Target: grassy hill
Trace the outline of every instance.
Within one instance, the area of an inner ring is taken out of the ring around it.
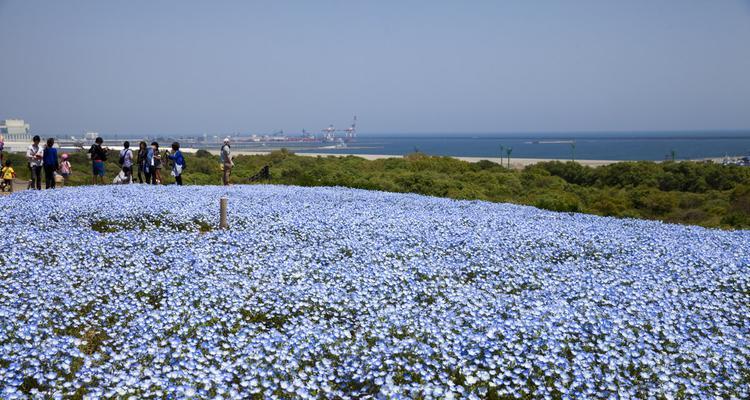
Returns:
[[[264,165],[271,166],[271,183],[306,186],[339,186],[395,192],[408,192],[458,199],[473,199],[530,205],[554,211],[588,213],[605,216],[641,218],[721,228],[750,228],[750,168],[693,162],[625,162],[594,168],[571,162],[546,162],[530,166],[521,171],[510,170],[489,161],[470,163],[447,157],[435,157],[417,153],[401,158],[368,161],[357,157],[315,157],[297,156],[283,150],[265,155],[236,157],[234,183],[244,183]],[[221,183],[218,157],[202,151],[195,155],[186,155],[188,167],[183,178],[186,184],[212,185]],[[90,166],[85,154],[72,154],[74,168],[73,185],[90,184]],[[20,177],[26,178],[28,173],[21,154],[14,154],[9,157],[15,161]],[[114,152],[107,164],[107,175],[110,180],[120,170]],[[173,182],[172,177],[165,171],[166,182]]]

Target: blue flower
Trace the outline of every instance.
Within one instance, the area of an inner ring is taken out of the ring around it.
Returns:
[[[743,398],[748,396],[750,309],[746,295],[750,286],[750,231],[726,232],[652,222],[553,213],[528,207],[346,189],[271,186],[199,187],[131,187],[86,187],[44,192],[21,192],[0,199],[0,247],[0,363],[1,397],[19,396],[24,380],[37,379],[40,397],[66,397],[82,387],[90,397],[211,397],[247,398],[252,395],[357,398],[377,393],[394,398],[484,398],[490,395],[573,398],[618,396]],[[230,230],[217,230],[216,202],[224,194],[230,198]]]

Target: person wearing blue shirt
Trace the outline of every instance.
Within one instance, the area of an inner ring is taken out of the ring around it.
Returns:
[[[178,142],[174,142],[171,147],[172,149],[172,153],[168,155],[169,160],[173,162],[172,174],[175,178],[176,184],[181,185],[183,184],[182,179],[182,173],[185,166],[184,158],[179,148],[180,146]]]
[[[43,151],[42,163],[45,176],[45,189],[55,188],[55,173],[59,167],[58,155],[57,150],[54,146],[54,139],[49,137],[45,148]]]

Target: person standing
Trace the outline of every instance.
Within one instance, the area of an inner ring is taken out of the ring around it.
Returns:
[[[146,162],[145,172],[146,170],[146,184],[156,184],[156,177],[154,163],[155,165],[154,153],[155,155],[154,146],[158,146],[158,143],[152,142],[151,146],[149,146],[147,150],[145,164]]]
[[[31,175],[31,180],[28,187],[33,190],[41,190],[41,174],[43,162],[43,151],[39,145],[40,141],[40,137],[36,134],[32,140],[32,144],[28,147],[26,155]]]
[[[99,184],[104,184],[105,166],[105,162],[107,159],[107,154],[108,148],[102,146],[103,140],[101,137],[97,137],[94,143],[89,150],[90,155],[92,162],[92,181],[95,186],[99,181]]]
[[[4,156],[3,152],[4,148],[4,136],[0,134],[0,165],[4,165]]]
[[[144,183],[144,176],[146,179],[146,183],[148,183],[149,176],[147,172],[146,157],[148,152],[147,149],[147,145],[145,141],[141,141],[139,144],[139,148],[137,157],[138,175],[138,179],[139,183]]]
[[[153,184],[161,184],[162,182],[161,172],[162,166],[162,157],[159,151],[159,143],[155,141],[151,143],[152,147],[151,158],[152,180]]]
[[[1,173],[3,181],[1,187],[3,192],[8,187],[9,192],[13,193],[13,181],[16,176],[14,169],[13,169],[11,160],[7,160],[4,165],[5,165],[2,169],[2,173]]]
[[[59,165],[58,155],[57,150],[54,146],[54,138],[48,138],[43,153],[43,166],[45,178],[45,189],[55,189],[55,174],[58,169]]]
[[[223,142],[221,149],[220,155],[222,164],[223,172],[222,181],[223,185],[229,185],[230,183],[231,172],[234,165],[233,160],[231,156],[231,152],[230,139],[226,137]]]
[[[125,175],[126,183],[133,183],[133,170],[132,172],[133,164],[133,153],[131,149],[129,149],[130,144],[128,140],[123,143],[123,148],[120,152],[120,163],[122,167],[122,170]]]
[[[69,156],[66,152],[61,155],[61,161],[59,170],[63,178],[63,186],[67,186],[69,178],[72,172],[72,167],[69,160]]]
[[[172,174],[175,178],[176,184],[179,185],[183,185],[182,178],[182,173],[184,169],[185,165],[184,157],[181,151],[179,150],[180,146],[178,142],[174,142],[171,147],[172,149],[172,154],[169,154],[168,157],[172,162]]]

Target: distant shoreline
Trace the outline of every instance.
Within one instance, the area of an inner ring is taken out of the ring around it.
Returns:
[[[393,158],[403,158],[405,155],[384,154],[336,153],[298,152],[291,150],[294,155],[310,157],[345,157],[352,156],[362,158],[368,160],[375,160]],[[572,160],[569,158],[519,158],[511,157],[509,166],[513,169],[522,169],[528,166],[543,162],[550,162],[554,161],[567,162]],[[646,161],[659,163],[664,160],[612,160],[590,159],[576,159],[574,161],[582,165],[593,167],[598,167],[623,162],[629,162]],[[484,160],[507,166],[508,162],[508,158],[471,156],[448,156],[429,154],[430,156],[443,157],[448,157],[463,161],[474,163]],[[270,149],[265,151],[232,150],[233,155],[267,155],[274,151],[278,151],[278,149]],[[677,160],[680,161],[710,161],[721,163],[723,158],[713,157],[715,158],[705,158],[685,160]],[[8,146],[7,141],[5,151],[10,152],[23,152],[23,148],[19,148],[19,143],[13,143],[14,147]],[[194,153],[202,149],[185,147],[180,150],[186,153]],[[203,149],[217,156],[221,152],[217,149]],[[123,146],[107,146],[113,150],[120,150]],[[71,149],[66,151],[76,151]]]
[[[399,155],[375,154],[337,153],[338,154],[325,153],[305,153],[301,152],[292,154],[300,156],[317,157],[345,157],[352,156],[362,158],[368,160],[373,160],[393,158],[402,158],[405,156]],[[518,169],[541,162],[558,161],[564,162],[572,160],[566,159],[538,158],[511,158],[510,162],[511,168]],[[507,165],[507,158],[500,159],[499,157],[478,157],[456,156],[444,156],[464,161],[473,163],[485,160],[504,165]],[[583,165],[594,167],[607,165],[625,161],[623,160],[574,160]],[[266,155],[271,152],[243,151],[232,151],[236,155]],[[213,154],[219,155],[219,150],[207,150]],[[198,151],[195,149],[186,149],[185,152],[193,152]]]

